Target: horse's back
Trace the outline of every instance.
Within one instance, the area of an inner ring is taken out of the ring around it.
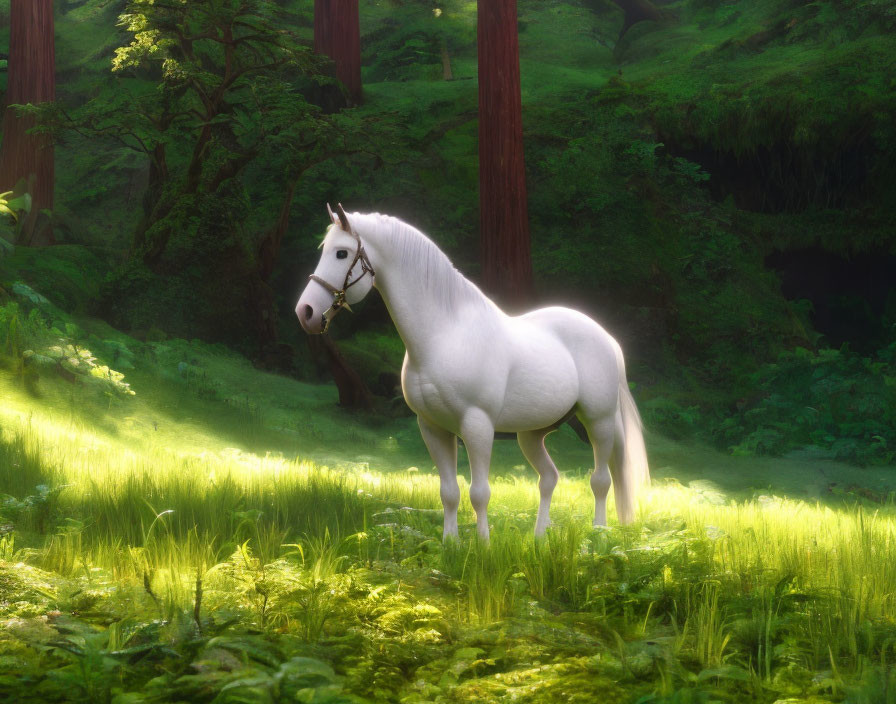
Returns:
[[[607,361],[615,360],[619,346],[615,339],[597,322],[585,314],[573,309],[559,306],[553,306],[535,310],[517,317],[517,320],[549,330],[565,343],[567,348],[574,349],[584,347],[589,354],[607,355]]]

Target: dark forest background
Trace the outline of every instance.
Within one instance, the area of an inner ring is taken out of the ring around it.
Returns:
[[[891,463],[896,451],[896,43],[896,3],[891,0],[681,0],[656,2],[648,19],[628,23],[622,8],[639,2],[520,0],[518,20],[528,209],[536,304],[562,303],[578,307],[604,324],[622,342],[647,426],[677,438],[699,438],[738,454],[800,453],[861,463]],[[326,350],[309,347],[292,309],[315,262],[328,200],[354,210],[390,213],[416,225],[439,243],[463,273],[480,280],[475,2],[412,0],[359,1],[362,95],[340,83],[332,63],[314,51],[314,2],[293,0],[154,4],[143,0],[60,0],[55,3],[56,102],[19,110],[42,138],[55,141],[55,201],[38,219],[54,246],[26,247],[22,217],[5,219],[0,260],[0,338],[14,358],[13,337],[45,335],[55,321],[27,315],[37,291],[66,313],[99,317],[138,340],[197,339],[231,346],[261,366],[306,380],[329,379]],[[375,395],[392,398],[403,348],[375,293],[356,316],[342,316],[332,330],[342,355]],[[235,16],[248,39],[227,50],[221,40]],[[30,361],[18,354],[22,377],[49,372]],[[9,1],[0,2],[0,23],[9,24]]]

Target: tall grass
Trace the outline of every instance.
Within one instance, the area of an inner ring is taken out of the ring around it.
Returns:
[[[591,495],[586,482],[562,482],[555,500],[554,525],[541,540],[531,534],[538,492],[534,480],[511,478],[493,481],[491,543],[475,540],[470,507],[461,508],[462,538],[442,547],[437,477],[417,472],[377,472],[363,466],[334,469],[274,456],[261,457],[233,450],[197,455],[156,448],[138,453],[76,433],[31,424],[6,429],[0,442],[0,493],[10,494],[3,511],[16,513],[17,542],[5,541],[3,550],[64,575],[88,574],[100,567],[150,600],[164,617],[199,606],[200,597],[223,603],[236,591],[257,611],[259,624],[271,622],[272,576],[284,559],[297,567],[303,577],[289,588],[291,610],[284,617],[299,622],[302,636],[313,641],[324,632],[332,607],[329,584],[349,564],[370,566],[384,560],[433,568],[461,586],[456,593],[457,618],[479,624],[544,612],[592,614],[595,631],[625,651],[626,642],[660,633],[670,640],[672,654],[701,671],[739,675],[759,687],[789,662],[809,670],[828,669],[835,682],[847,671],[860,678],[862,693],[888,687],[889,675],[874,674],[893,659],[896,637],[892,619],[896,609],[896,522],[892,505],[873,511],[861,506],[830,507],[766,496],[744,502],[713,503],[699,493],[673,483],[654,486],[644,494],[635,526],[597,530],[590,528]]]

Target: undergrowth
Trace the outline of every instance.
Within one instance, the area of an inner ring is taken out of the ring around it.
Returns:
[[[828,507],[766,495],[739,502],[665,480],[645,493],[635,525],[596,530],[590,528],[591,496],[585,480],[562,486],[554,502],[554,525],[542,541],[531,536],[538,490],[532,478],[506,477],[493,480],[491,543],[477,541],[470,506],[461,507],[461,540],[442,544],[437,477],[429,473],[349,467],[337,469],[225,449],[196,456],[161,450],[137,452],[34,421],[7,423],[0,444],[0,598],[5,626],[0,633],[0,693],[16,701],[361,701],[552,701],[563,694],[573,701],[695,700],[762,701],[791,697],[828,701],[886,701],[893,654],[896,568],[887,557],[896,546],[893,504]]]

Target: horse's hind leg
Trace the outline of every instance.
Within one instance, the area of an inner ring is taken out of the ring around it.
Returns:
[[[591,485],[595,498],[595,511],[594,526],[603,526],[607,525],[606,512],[606,499],[610,486],[613,485],[617,516],[620,524],[629,524],[634,520],[635,506],[634,495],[635,487],[627,480],[623,471],[625,456],[625,438],[623,421],[620,413],[607,415],[593,421],[579,416],[585,426],[594,451],[595,468],[591,476]]]
[[[631,523],[635,516],[635,487],[631,479],[627,479],[623,470],[625,458],[625,433],[623,421],[621,414],[617,412],[614,419],[614,438],[613,449],[610,457],[609,468],[612,476],[616,509],[618,518],[621,524],[626,525]]]
[[[613,416],[605,416],[597,420],[592,420],[580,417],[586,429],[594,451],[595,467],[591,476],[590,483],[595,499],[595,505],[594,526],[607,526],[606,507],[606,500],[610,487],[614,483],[611,479],[610,462],[613,455],[615,435],[615,420]],[[619,489],[617,485],[616,493],[618,505]]]
[[[543,535],[550,522],[549,515],[550,505],[553,492],[558,482],[559,474],[544,445],[544,439],[550,431],[542,430],[520,432],[517,436],[520,447],[525,457],[540,476],[539,482],[540,500],[535,528],[535,536]]]
[[[457,437],[452,433],[433,425],[418,415],[418,422],[422,436],[432,458],[438,469],[440,477],[440,494],[443,506],[444,520],[443,539],[458,536],[458,521],[457,516],[460,497],[460,493],[457,478]]]

